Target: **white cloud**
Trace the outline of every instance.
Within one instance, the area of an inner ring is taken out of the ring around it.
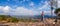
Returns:
[[[51,11],[50,6],[48,1],[45,1],[43,6],[39,7],[38,10],[44,11],[44,14],[47,15],[51,15]],[[43,3],[43,2],[42,1],[42,3]]]
[[[45,15],[46,14],[51,15],[50,11],[51,13],[50,8],[50,7],[48,3],[50,2],[45,1],[43,6],[41,8],[40,6],[38,10],[42,10],[39,12],[40,11],[30,10],[24,7],[18,7],[15,9],[10,8],[12,7],[7,6],[3,7],[5,6],[0,6],[0,10],[3,10],[4,13],[2,14],[6,14],[6,13],[14,15],[40,15],[43,9]],[[34,6],[34,2],[32,2],[28,5],[33,6]],[[47,10],[49,11],[46,11]]]
[[[0,6],[0,11],[3,7],[4,6]]]
[[[58,5],[57,3],[59,9],[60,7],[60,0],[58,0]]]
[[[54,0],[55,2],[54,6],[57,4],[58,6],[59,9],[60,7],[60,0],[57,0],[57,2],[56,4],[56,0]]]
[[[18,7],[15,9],[10,8],[12,7],[6,6],[0,6],[0,10],[4,11],[3,12],[2,14],[5,15],[11,14],[12,15],[38,15],[39,13],[39,12],[34,10],[30,10],[24,7]],[[1,14],[1,13],[0,12],[0,14]]]
[[[5,6],[4,8],[3,6],[3,11],[5,12],[9,12],[10,8],[9,6]]]
[[[45,10],[50,8],[48,7],[50,7],[48,3],[50,2],[45,1],[43,6],[39,7],[39,10]]]
[[[51,12],[52,11],[44,11],[44,15],[51,15]],[[54,13],[52,15],[55,16],[54,9],[52,12]]]
[[[47,15],[51,15],[51,11],[44,11],[44,14]]]
[[[32,7],[34,6],[34,2],[32,2],[28,5]]]
[[[0,13],[0,14],[4,15],[8,13],[10,8],[9,6],[0,6],[0,11],[4,13]]]
[[[0,6],[0,10],[4,11],[5,12],[9,12],[10,7],[8,6]]]
[[[24,7],[17,7],[15,12],[16,14],[25,15],[38,15],[38,11],[30,10]]]

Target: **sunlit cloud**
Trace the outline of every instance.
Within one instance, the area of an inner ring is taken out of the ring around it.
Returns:
[[[15,12],[16,14],[27,15],[37,15],[38,13],[38,11],[30,10],[24,7],[17,7]]]
[[[9,13],[15,15],[38,15],[38,11],[30,10],[24,7],[18,7],[15,9],[11,9],[11,7],[7,6],[3,7],[1,7],[3,11],[4,14],[8,13],[9,15]],[[14,10],[14,11],[13,12],[13,10]]]
[[[29,5],[29,6],[34,7],[34,2],[31,2]]]

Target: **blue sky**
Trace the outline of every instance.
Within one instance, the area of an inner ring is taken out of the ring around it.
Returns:
[[[0,14],[7,15],[41,15],[41,12],[44,11],[44,14],[47,15],[51,15],[50,11],[51,11],[49,3],[49,0],[0,0]],[[60,2],[60,1],[59,0],[59,2]]]

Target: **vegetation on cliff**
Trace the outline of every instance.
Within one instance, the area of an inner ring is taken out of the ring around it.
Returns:
[[[18,22],[19,21],[16,17],[12,17],[8,15],[0,15],[0,22],[4,21],[5,22]]]

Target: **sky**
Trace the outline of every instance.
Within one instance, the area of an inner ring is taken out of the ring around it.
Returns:
[[[0,0],[0,15],[41,15],[41,12],[44,11],[44,15],[51,15],[50,11],[51,13],[50,4],[50,0]],[[59,4],[60,6],[60,3],[58,3],[58,8],[59,6],[60,8]],[[60,2],[60,0],[57,1]],[[54,12],[54,10],[52,11]],[[54,14],[54,15],[55,15],[56,14]]]

